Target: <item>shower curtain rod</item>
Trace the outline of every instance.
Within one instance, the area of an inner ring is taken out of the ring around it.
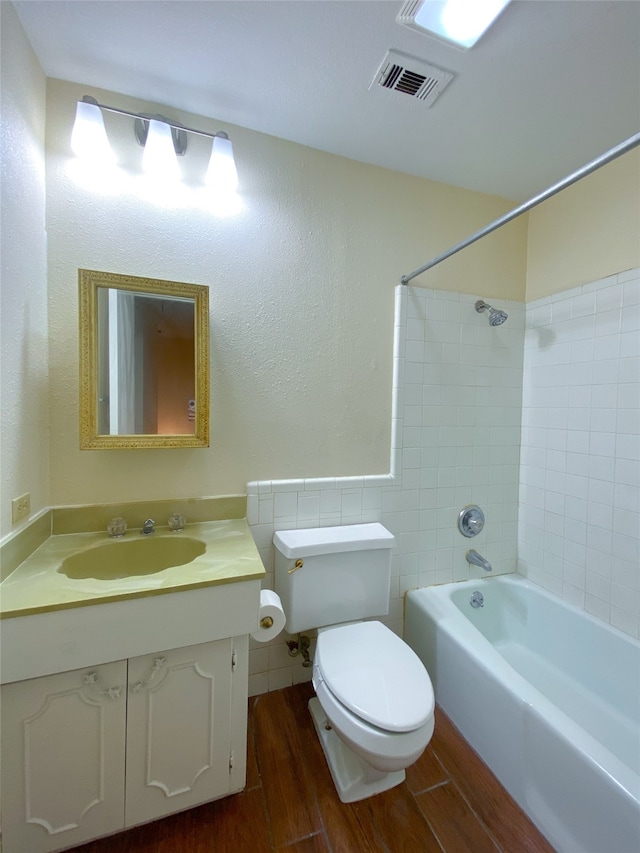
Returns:
[[[438,264],[542,202],[625,153],[640,145],[640,133],[638,133],[608,151],[534,197],[473,234],[467,238],[412,272],[401,277],[400,282],[406,285],[414,278]]]

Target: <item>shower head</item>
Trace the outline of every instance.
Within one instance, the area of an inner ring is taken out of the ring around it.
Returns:
[[[497,326],[502,324],[508,319],[508,314],[505,312],[494,308],[482,300],[478,300],[475,304],[475,308],[478,313],[488,310],[489,312],[489,322],[491,326]]]

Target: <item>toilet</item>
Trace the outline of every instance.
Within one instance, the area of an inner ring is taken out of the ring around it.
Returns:
[[[431,739],[434,727],[434,692],[427,672],[417,655],[395,634],[379,621],[363,621],[388,613],[393,535],[379,523],[280,531],[274,533],[275,557],[275,587],[284,607],[287,632],[295,634],[317,628],[318,634],[313,666],[313,684],[316,696],[309,701],[310,712],[341,802],[355,802],[391,788],[405,780],[405,769],[418,759]]]

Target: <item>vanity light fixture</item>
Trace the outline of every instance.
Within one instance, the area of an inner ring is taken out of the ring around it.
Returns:
[[[225,132],[210,133],[184,126],[161,115],[140,114],[98,103],[95,98],[85,95],[77,105],[75,121],[71,139],[72,150],[78,156],[96,163],[114,162],[114,156],[107,138],[102,112],[107,111],[133,118],[136,141],[145,148],[143,159],[143,169],[148,173],[162,179],[178,177],[179,171],[176,156],[183,156],[187,149],[187,135],[192,133],[212,140],[211,157],[205,181],[221,193],[229,193],[237,190],[237,174],[231,141]]]
[[[426,33],[462,49],[468,49],[477,42],[511,0],[407,0],[396,18],[399,23]]]

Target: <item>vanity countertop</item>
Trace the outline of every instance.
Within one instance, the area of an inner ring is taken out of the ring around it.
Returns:
[[[152,574],[107,580],[69,578],[57,570],[63,560],[73,553],[110,541],[106,532],[78,533],[51,536],[12,572],[0,585],[0,617],[4,618],[28,615],[216,585],[263,579],[265,570],[245,518],[188,524],[183,532],[172,533],[166,528],[157,528],[154,537],[192,536],[206,543],[207,551],[186,564],[165,569]],[[136,531],[128,531],[126,539],[141,535]]]

